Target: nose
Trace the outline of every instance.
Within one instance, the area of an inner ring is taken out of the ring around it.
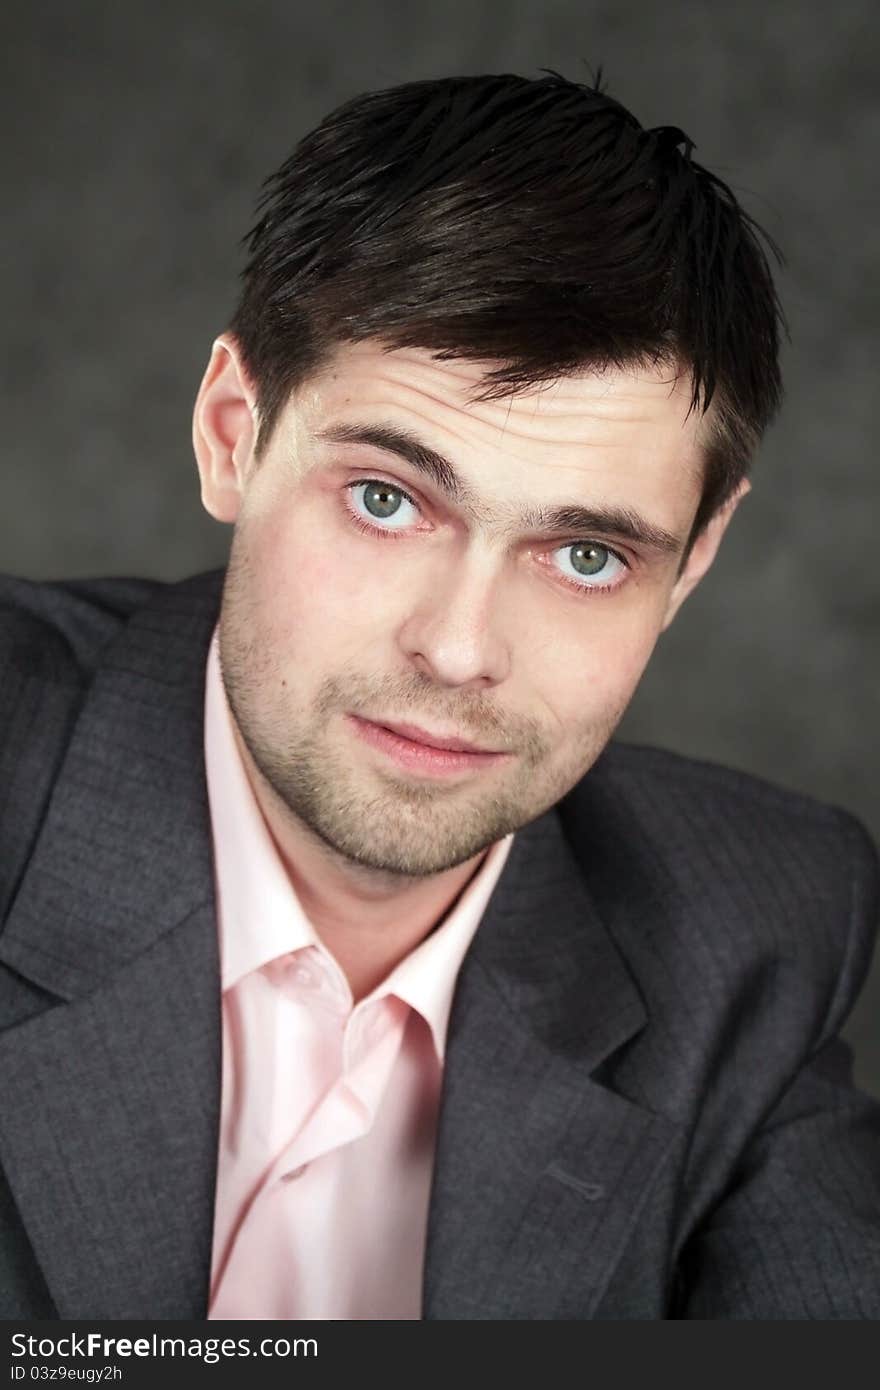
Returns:
[[[487,688],[497,685],[509,675],[511,660],[509,643],[502,630],[503,621],[501,591],[504,584],[498,561],[487,555],[465,555],[456,562],[445,564],[441,571],[434,569],[421,578],[421,586],[399,631],[399,645],[409,661],[436,684],[453,688]]]

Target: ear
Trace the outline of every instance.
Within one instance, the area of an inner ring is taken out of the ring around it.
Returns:
[[[743,479],[736,491],[726,503],[714,513],[693,543],[684,568],[671,591],[662,626],[663,631],[669,626],[684,601],[708,571],[717,553],[723,536],[741,499],[750,491],[751,486],[748,479]]]
[[[193,442],[201,483],[201,499],[206,510],[218,521],[234,523],[238,516],[244,484],[250,472],[256,435],[257,416],[254,389],[248,378],[237,342],[233,335],[224,333],[214,341],[211,356],[197,395],[193,417]]]

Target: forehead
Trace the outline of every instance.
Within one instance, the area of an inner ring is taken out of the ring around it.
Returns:
[[[308,448],[333,424],[389,424],[418,435],[428,446],[455,460],[456,467],[489,498],[516,490],[532,495],[537,484],[583,493],[598,490],[625,506],[636,489],[648,503],[676,493],[684,510],[698,502],[702,484],[701,418],[690,410],[690,381],[667,366],[586,371],[492,401],[474,400],[495,363],[463,359],[439,360],[422,347],[387,350],[374,340],[340,347],[332,359],[295,393],[287,409],[300,440]]]

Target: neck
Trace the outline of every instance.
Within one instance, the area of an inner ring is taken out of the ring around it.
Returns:
[[[443,919],[481,865],[487,850],[462,863],[432,876],[408,877],[355,863],[321,840],[310,828],[297,819],[257,769],[236,729],[236,739],[254,795],[298,898],[315,931],[347,977],[355,1001],[369,994]]]

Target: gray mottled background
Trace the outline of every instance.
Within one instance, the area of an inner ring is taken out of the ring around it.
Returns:
[[[781,286],[794,337],[785,359],[788,403],[760,453],[752,496],[740,511],[715,569],[664,640],[624,726],[626,735],[735,765],[846,806],[880,835],[875,727],[878,674],[877,452],[878,204],[875,170],[880,128],[876,73],[880,18],[876,1],[738,0],[737,5],[640,0],[445,0],[444,5],[235,0],[80,1],[9,6],[3,21],[2,338],[8,364],[3,377],[0,567],[37,578],[128,573],[174,578],[224,561],[228,534],[201,513],[189,439],[191,402],[214,334],[223,328],[234,298],[239,250],[259,182],[326,111],[359,91],[428,76],[555,67],[578,79],[602,62],[609,88],[647,124],[679,124],[698,144],[697,158],[726,178],[787,251]],[[877,968],[850,1027],[861,1082],[880,1094],[880,974]]]

